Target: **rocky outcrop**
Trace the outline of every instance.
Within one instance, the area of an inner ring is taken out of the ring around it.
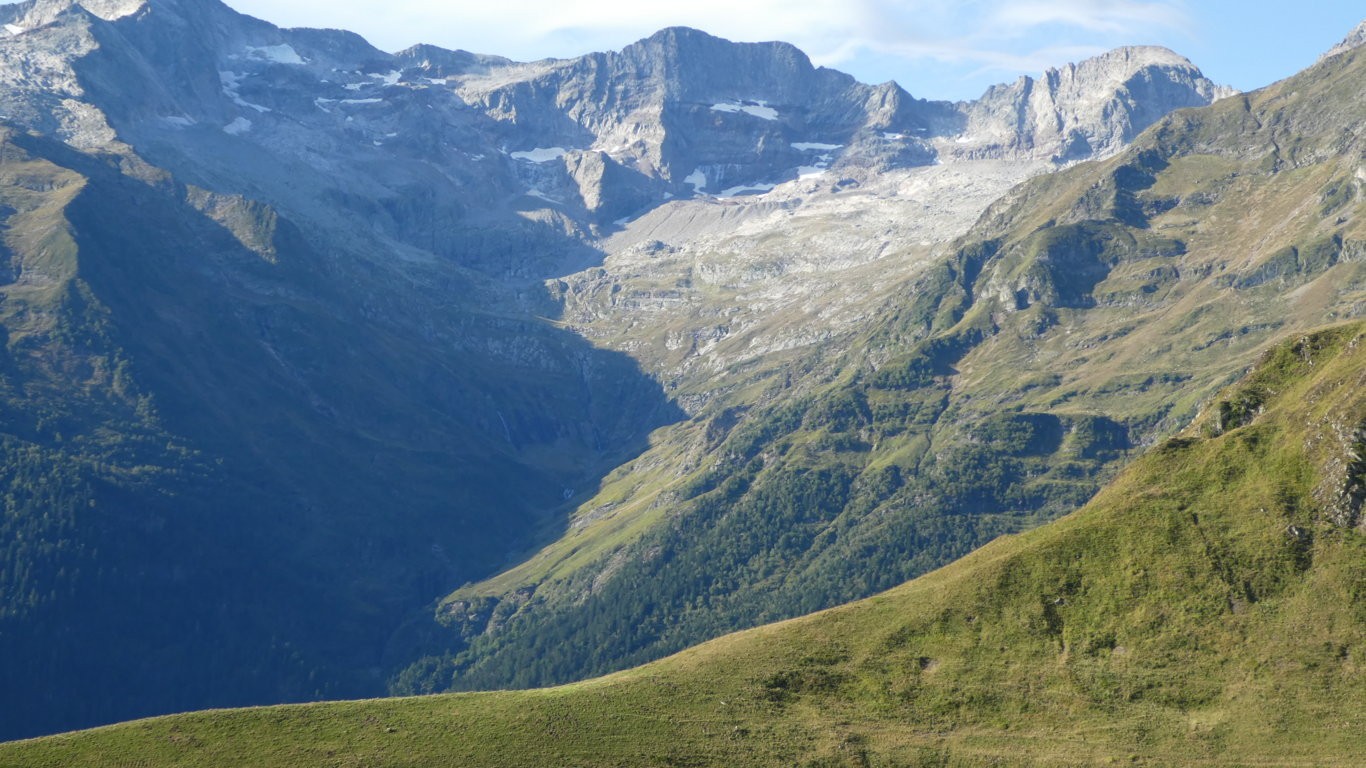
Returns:
[[[536,66],[512,67],[459,80],[460,95],[492,116],[512,151],[554,147],[603,152],[617,163],[645,177],[662,180],[674,196],[764,185],[795,178],[816,144],[844,148],[859,131],[909,129],[912,115],[901,106],[914,101],[897,86],[868,87],[845,74],[813,66],[804,53],[785,43],[732,43],[689,28],[670,28],[615,53],[602,53]]]
[[[10,22],[22,28],[33,28],[51,23],[64,13],[68,13],[74,8],[79,8],[103,20],[112,21],[134,14],[148,7],[150,0],[32,0],[14,5]]]
[[[961,157],[1044,157],[1061,163],[1114,154],[1146,127],[1176,109],[1207,105],[1234,92],[1207,79],[1187,59],[1161,47],[1127,47],[1078,63],[1046,71],[1041,78],[1022,77],[1015,84],[992,87],[979,101],[961,105],[967,124],[962,134],[952,138],[954,146],[945,148],[949,154]]]
[[[1366,44],[1366,19],[1342,41],[1324,54],[1320,60],[1328,58],[1349,51]]]
[[[617,52],[533,65],[508,66],[454,78],[462,96],[494,118],[511,149],[527,152],[549,147],[601,152],[643,177],[663,182],[661,192],[674,197],[704,195],[728,197],[761,193],[787,181],[842,169],[890,170],[960,159],[1046,160],[1064,162],[1106,156],[1119,150],[1136,134],[1175,108],[1205,105],[1232,91],[1209,82],[1188,60],[1159,48],[1127,48],[991,90],[979,101],[956,104],[917,100],[894,82],[871,87],[842,74],[813,66],[802,52],[784,43],[731,43],[691,29],[673,27]]]

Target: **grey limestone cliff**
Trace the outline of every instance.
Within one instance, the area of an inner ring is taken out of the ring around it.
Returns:
[[[1047,70],[1040,78],[1022,77],[1015,84],[991,87],[979,101],[961,105],[967,124],[950,151],[959,156],[1042,156],[1059,161],[1077,160],[1113,154],[1149,125],[1176,109],[1207,105],[1234,92],[1213,83],[1185,58],[1159,47],[1126,47],[1081,62]]]

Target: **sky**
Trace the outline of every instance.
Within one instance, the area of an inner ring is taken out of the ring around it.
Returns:
[[[1186,56],[1216,82],[1251,91],[1306,68],[1366,17],[1366,4],[1359,0],[949,0],[382,0],[225,0],[235,9],[283,26],[335,27],[358,32],[379,48],[395,51],[420,42],[528,60],[618,49],[669,25],[691,26],[736,41],[782,40],[799,46],[817,64],[843,70],[870,84],[894,79],[916,97],[943,99],[975,99],[989,86],[1127,44],[1163,45]]]

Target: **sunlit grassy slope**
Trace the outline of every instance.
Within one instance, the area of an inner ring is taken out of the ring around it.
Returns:
[[[1366,405],[1366,325],[1354,324],[1291,338],[1265,355],[1251,375],[1221,395],[1194,426],[1141,458],[1082,511],[1027,534],[1001,539],[948,567],[867,600],[811,616],[732,635],[650,665],[601,679],[554,689],[208,712],[144,721],[0,747],[0,766],[188,766],[1085,765],[1359,765],[1366,740],[1366,540],[1360,516]]]

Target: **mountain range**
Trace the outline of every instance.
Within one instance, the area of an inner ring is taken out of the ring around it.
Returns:
[[[1239,428],[1280,394],[1215,398],[1279,338],[1361,315],[1363,160],[1360,30],[1304,74],[1253,94],[1233,94],[1166,49],[1128,48],[991,89],[974,103],[932,102],[818,67],[786,43],[738,44],[675,27],[616,52],[532,64],[422,45],[391,55],[344,31],[277,28],[210,0],[36,0],[0,8],[0,254],[4,255],[0,419],[5,515],[0,521],[0,737],[20,737],[177,710],[313,699],[564,683],[650,661],[713,637],[870,596],[1080,507],[1141,453],[1153,478],[1164,451],[1224,451],[1168,441],[1201,413],[1207,436]],[[1305,491],[1322,457],[1312,447],[1287,495],[1290,560],[1332,546],[1329,569],[1229,577],[1262,554],[1241,538],[1212,561],[1230,588],[1249,579],[1242,603],[1350,571],[1361,522],[1349,481]],[[767,706],[798,711],[827,693],[858,710],[872,651],[816,651],[821,671],[775,669]],[[1203,668],[1154,694],[1159,707],[1211,706],[1235,684]],[[1348,602],[1334,668],[1350,671],[1361,617]],[[1015,543],[1010,539],[953,568],[966,573]],[[1234,739],[1251,711],[1234,708],[1220,739]],[[1335,702],[1351,699],[1344,682],[1325,679]],[[1116,675],[1112,656],[1086,675]],[[793,648],[817,641],[789,628]]]

